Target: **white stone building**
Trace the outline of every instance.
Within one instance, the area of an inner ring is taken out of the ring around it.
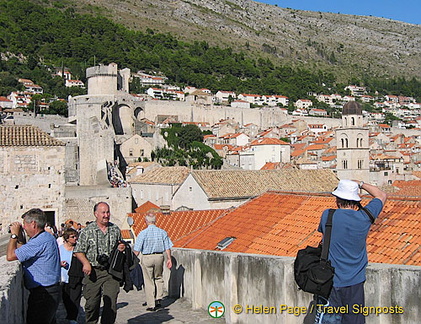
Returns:
[[[268,162],[275,162],[290,163],[290,144],[283,141],[275,138],[261,138],[251,142],[249,149],[239,152],[240,167],[245,170],[259,170]]]
[[[138,161],[140,158],[145,159],[143,158],[151,159],[151,153],[154,148],[152,141],[145,138],[137,134],[136,134],[131,137],[123,141],[120,145],[120,152],[124,159],[127,164]]]
[[[148,201],[149,201],[159,206],[170,206],[172,199],[174,193],[177,189],[185,180],[189,172],[189,168],[185,167],[158,167],[130,179],[129,182],[132,188],[133,197],[138,207]]]
[[[1,222],[5,231],[7,225],[14,221],[21,221],[21,214],[32,208],[40,208],[46,212],[49,222],[56,225],[64,221],[65,164],[65,143],[51,137],[46,133],[33,126],[22,126],[14,125],[0,127],[0,189]]]

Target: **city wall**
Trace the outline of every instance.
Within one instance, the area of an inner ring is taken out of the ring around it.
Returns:
[[[298,290],[293,279],[293,258],[211,251],[183,249],[175,248],[173,252],[174,261],[172,271],[166,269],[164,273],[170,295],[176,297],[181,296],[191,301],[193,309],[208,309],[208,305],[215,300],[224,303],[226,323],[275,324],[275,323],[296,324],[303,322],[305,312],[310,302],[311,295]],[[366,306],[371,306],[381,314],[369,314],[366,319],[367,324],[418,324],[421,315],[419,301],[421,297],[421,267],[379,264],[369,264],[367,271],[366,294]],[[0,314],[0,323],[23,323],[26,306],[27,291],[23,287],[21,265],[16,261],[8,263],[3,255],[0,259],[1,272],[0,277],[0,293],[1,297]],[[404,313],[390,314],[391,308]],[[234,305],[240,314],[235,314],[233,310]],[[138,305],[129,305],[129,307],[140,307],[141,300]]]
[[[209,304],[214,301],[221,301],[225,306],[225,318],[227,323],[269,324],[274,323],[295,324],[302,323],[305,316],[303,313],[309,305],[312,296],[297,289],[293,276],[293,266],[294,258],[224,252],[183,249],[177,248],[172,252],[175,260],[173,269],[165,274],[169,282],[168,291],[173,296],[181,295],[191,301],[193,308],[207,309]],[[373,310],[382,314],[371,314],[366,317],[367,324],[388,324],[397,323],[414,324],[418,323],[421,315],[419,300],[421,300],[421,267],[412,266],[377,264],[369,264],[367,271],[367,281],[365,285],[366,299],[366,306],[381,307]],[[232,308],[236,305],[241,305],[242,309],[241,313],[235,314]],[[390,314],[392,308],[402,314]],[[261,314],[266,310],[261,307],[266,307],[267,314]],[[280,307],[286,308],[281,312]]]
[[[208,122],[211,126],[223,119],[233,119],[242,125],[253,123],[259,126],[259,129],[265,129],[289,123],[293,120],[298,119],[303,119],[309,124],[325,124],[329,127],[336,127],[341,125],[342,121],[338,119],[315,117],[308,117],[292,116],[287,114],[278,107],[250,108],[235,108],[227,106],[223,106],[209,105],[211,106],[198,105],[188,102],[156,100],[151,100],[140,103],[143,109],[140,117],[155,121],[157,115],[177,115],[180,121]]]
[[[127,223],[127,213],[133,212],[131,187],[126,187],[114,188],[107,186],[67,186],[65,193],[65,206],[67,218],[85,225],[86,221],[93,221],[94,219],[93,208],[95,204],[102,201],[107,203],[110,205],[111,217],[111,221],[120,227],[120,229],[128,229],[129,227]]]

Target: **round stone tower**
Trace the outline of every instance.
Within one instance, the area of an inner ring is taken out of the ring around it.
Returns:
[[[118,68],[116,63],[112,63],[107,66],[102,65],[91,67],[86,69],[86,75],[88,83],[88,95],[112,95],[117,92]]]

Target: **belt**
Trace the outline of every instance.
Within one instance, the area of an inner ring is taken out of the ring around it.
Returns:
[[[163,254],[163,252],[152,252],[154,253],[146,254],[141,254],[144,255],[150,255],[159,254]]]
[[[29,289],[29,290],[40,289],[46,289],[51,288],[57,286],[61,285],[60,284],[60,282],[56,283],[52,285],[46,286],[39,285],[41,286],[34,287]]]

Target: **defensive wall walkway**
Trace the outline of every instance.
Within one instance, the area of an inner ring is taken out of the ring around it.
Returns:
[[[287,323],[302,323],[311,299],[310,295],[298,290],[293,279],[293,258],[213,251],[182,249],[173,249],[173,268],[165,273],[169,298],[164,299],[162,309],[156,312],[147,312],[142,305],[145,299],[143,290],[126,292],[121,290],[118,301],[117,324],[128,323],[243,323],[256,324]],[[369,264],[367,271],[366,294],[366,309],[354,309],[366,313],[368,324],[387,324],[392,323],[419,324],[421,316],[421,267],[379,264]],[[24,312],[27,294],[23,287],[21,266],[17,261],[7,262],[4,255],[4,245],[0,240],[1,251],[0,264],[0,323],[23,323]],[[209,305],[216,301],[223,303],[225,311],[221,318],[212,318],[208,311]],[[58,310],[58,324],[65,324],[63,305]],[[84,315],[81,309],[79,322],[84,324]]]

